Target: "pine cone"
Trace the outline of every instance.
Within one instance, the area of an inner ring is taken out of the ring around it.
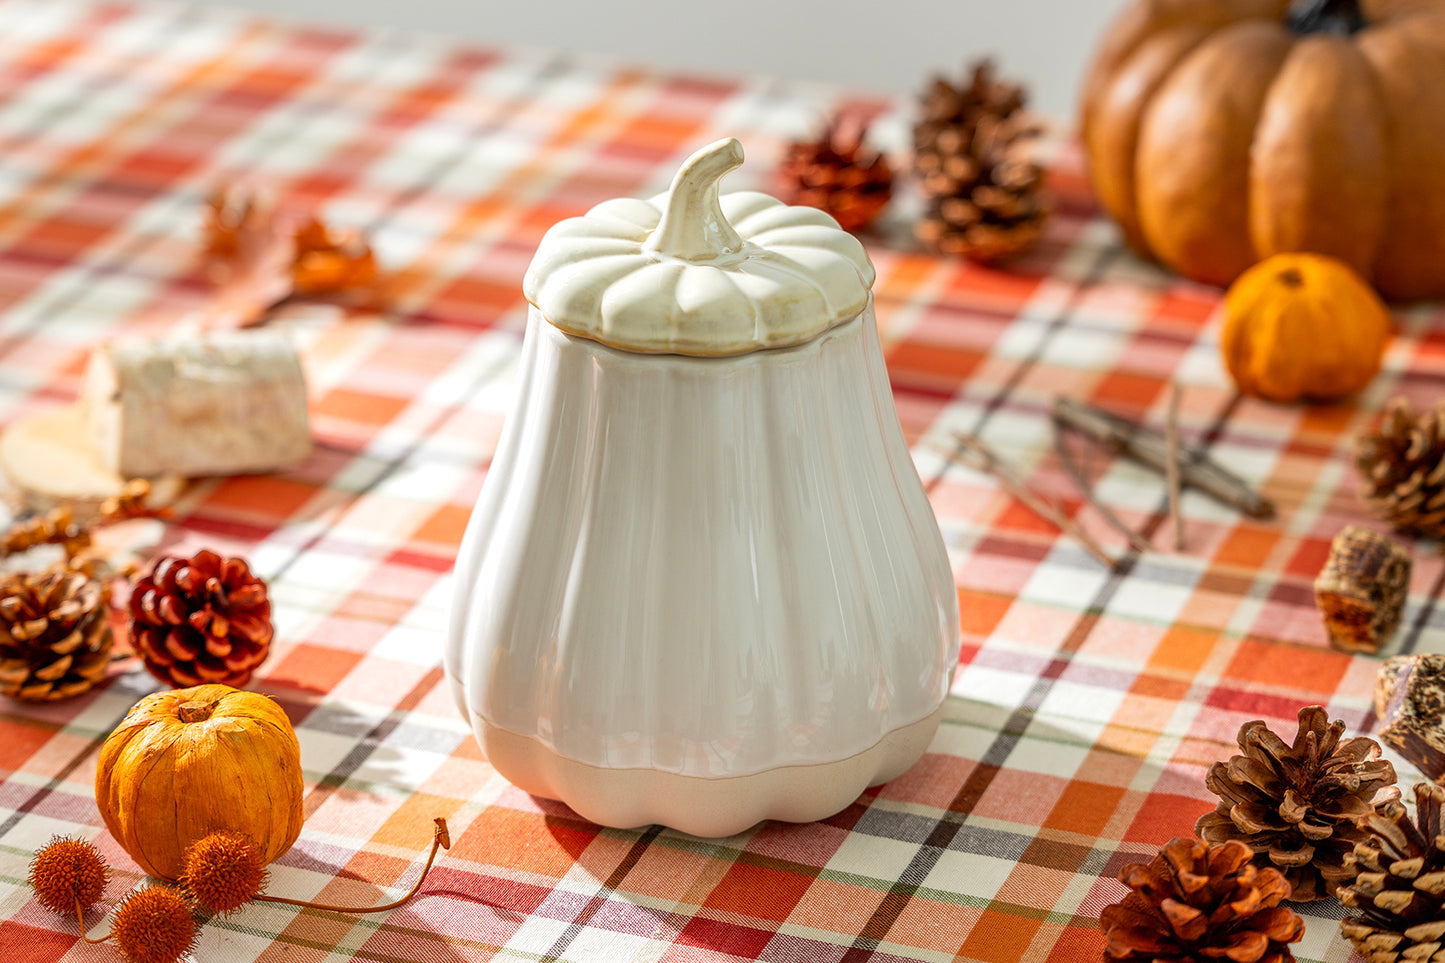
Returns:
[[[863,149],[868,126],[861,121],[850,121],[840,116],[832,119],[817,140],[794,142],[788,146],[777,175],[779,197],[788,203],[806,205],[820,209],[834,218],[844,231],[855,232],[868,226],[888,202],[892,194],[893,172],[885,157],[878,151]]]
[[[103,679],[109,666],[113,634],[107,619],[107,585],[62,565],[40,573],[14,572],[0,576],[0,693],[16,699],[35,701],[58,700],[83,693]]]
[[[920,240],[943,253],[961,255],[983,263],[994,263],[1024,252],[1038,240],[1050,208],[1042,195],[1043,168],[1031,158],[1035,140],[1043,131],[1022,109],[1026,98],[1021,86],[996,82],[990,60],[975,64],[968,86],[956,86],[936,77],[921,102],[921,118],[914,129],[914,167],[927,207],[915,230]]]
[[[1289,747],[1259,719],[1242,725],[1237,741],[1244,754],[1213,764],[1205,780],[1209,789],[1222,798],[1216,810],[1199,818],[1194,831],[1209,842],[1242,841],[1254,851],[1256,864],[1279,866],[1291,886],[1293,900],[1308,901],[1331,895],[1351,875],[1344,865],[1345,857],[1367,834],[1353,822],[1400,796],[1392,763],[1379,758],[1382,748],[1370,737],[1340,738],[1345,728],[1343,721],[1330,722],[1323,706],[1307,706],[1298,711],[1299,729],[1293,745]]]
[[[273,632],[267,589],[241,558],[224,558],[205,549],[191,558],[165,557],[158,562],[151,574],[136,581],[129,605],[134,647],[154,676],[177,688],[207,683],[221,683],[241,688],[250,680],[253,670],[266,658]]]
[[[1102,911],[1100,921],[1106,940],[1105,959],[1190,963],[1224,958],[1242,963],[1284,963],[1295,959],[1288,945],[1303,937],[1303,918],[1279,903],[1290,895],[1289,885],[1279,870],[1252,865],[1250,848],[1235,840],[1211,845],[1194,838],[1177,838],[1168,843],[1150,863],[1125,866],[1118,878],[1135,891]]]
[[[1445,801],[1445,789],[1429,783],[1415,784],[1416,819],[1412,822],[1404,805],[1394,800],[1362,821],[1370,837],[1356,845],[1345,866],[1358,874],[1351,883],[1337,892],[1343,905],[1358,912],[1341,921],[1341,930],[1368,963],[1445,961],[1445,847],[1445,833],[1441,824],[1442,805]]]
[[[1388,403],[1378,433],[1364,433],[1356,438],[1355,462],[1364,482],[1363,497],[1374,514],[1387,521],[1399,532],[1431,538],[1445,537],[1445,402],[1440,402],[1432,409],[1416,415],[1407,399],[1398,397]]]

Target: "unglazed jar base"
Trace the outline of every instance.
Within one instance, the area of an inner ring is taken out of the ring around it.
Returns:
[[[938,728],[944,710],[942,704],[926,718],[892,731],[863,752],[829,763],[781,767],[736,777],[704,778],[645,768],[616,769],[594,766],[563,757],[537,739],[499,728],[472,713],[472,727],[490,764],[514,785],[536,796],[561,800],[588,821],[616,828],[632,828],[658,823],[695,836],[714,838],[735,835],[768,818],[791,822],[809,822],[827,818],[846,808],[869,786],[882,784],[902,774],[922,756]]]

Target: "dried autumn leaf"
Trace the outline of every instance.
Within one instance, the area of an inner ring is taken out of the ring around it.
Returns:
[[[219,289],[206,315],[211,324],[243,327],[262,322],[269,310],[294,297],[335,297],[360,293],[364,303],[375,300],[379,274],[373,251],[361,231],[332,229],[314,215],[303,216],[280,207],[271,195],[242,185],[219,188],[208,200],[203,255],[208,275]]]
[[[291,269],[297,250],[293,217],[279,211],[272,197],[246,188],[220,188],[208,199],[203,256],[207,275],[217,286],[216,294],[205,315],[210,324],[242,327],[259,322],[268,310],[291,296],[294,290]]]
[[[336,294],[369,288],[377,282],[378,272],[374,254],[362,233],[355,230],[333,230],[313,215],[295,233],[296,252],[291,271],[296,294],[308,296]]]

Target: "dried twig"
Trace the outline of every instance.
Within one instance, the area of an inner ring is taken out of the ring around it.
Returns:
[[[1131,548],[1138,552],[1146,552],[1152,547],[1144,537],[1124,522],[1106,505],[1093,494],[1088,465],[1078,463],[1059,424],[1055,421],[1054,446],[1060,464],[1076,485],[1085,501],[1098,513],[1103,520],[1127,539]]]
[[[1166,457],[1165,470],[1168,495],[1168,505],[1175,551],[1184,550],[1184,537],[1180,499],[1181,495],[1178,426],[1180,399],[1180,389],[1178,383],[1171,383],[1166,422],[1165,440],[1166,444]]]
[[[959,447],[953,454],[963,456],[969,464],[993,476],[1007,492],[1038,514],[1078,540],[1088,552],[1108,568],[1113,569],[1116,563],[1090,535],[1064,513],[1062,509],[1028,486],[1014,468],[999,458],[996,453],[974,435],[955,431],[952,435]]]
[[[1079,432],[1101,444],[1158,471],[1164,472],[1169,461],[1166,440],[1162,433],[1119,416],[1071,399],[1060,397],[1054,403],[1053,416],[1059,424]],[[1237,476],[1225,469],[1199,449],[1181,444],[1176,461],[1179,466],[1181,485],[1195,488],[1257,519],[1266,519],[1274,516],[1274,505]]]

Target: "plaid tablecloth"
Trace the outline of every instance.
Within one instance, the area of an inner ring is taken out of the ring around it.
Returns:
[[[603,199],[661,190],[682,156],[721,135],[740,136],[751,159],[728,188],[762,187],[782,145],[841,103],[884,113],[880,130],[901,141],[909,106],[796,83],[660,75],[551,53],[484,50],[394,31],[358,35],[284,26],[186,6],[0,1],[0,421],[73,400],[88,349],[108,334],[169,326],[201,304],[207,289],[193,265],[201,203],[214,186],[248,177],[369,233],[396,278],[390,314],[350,320],[303,310],[283,320],[305,349],[318,451],[295,472],[198,482],[178,504],[163,550],[243,553],[273,588],[278,642],[254,685],[284,705],[301,738],[308,820],[298,844],[271,870],[276,894],[360,902],[406,887],[421,865],[437,814],[449,818],[455,843],[412,904],[362,919],[270,905],[204,924],[196,961],[808,961],[1093,960],[1100,954],[1099,909],[1123,895],[1119,867],[1148,858],[1213,805],[1202,776],[1253,717],[1291,736],[1298,707],[1321,702],[1355,731],[1368,730],[1377,658],[1344,656],[1327,647],[1310,586],[1341,526],[1366,521],[1349,461],[1350,439],[1394,393],[1432,402],[1445,372],[1445,314],[1433,306],[1402,310],[1383,374],[1351,405],[1288,408],[1236,398],[1216,359],[1215,292],[1184,283],[1133,259],[1098,215],[1067,145],[1053,172],[1058,206],[1042,246],[1006,273],[919,253],[906,242],[906,212],[868,244],[878,269],[877,306],[899,413],[950,549],[963,617],[963,656],[941,731],[918,766],[821,824],[766,824],[729,840],[601,829],[512,787],[490,770],[454,707],[439,667],[452,561],[510,401],[524,313],[520,277],[543,230]],[[23,882],[31,853],[57,832],[92,837],[117,866],[112,903],[141,877],[100,826],[91,788],[98,745],[131,705],[158,683],[128,662],[94,693],[52,706],[0,703],[0,960],[113,960],[114,950],[77,943],[75,923],[43,911]],[[1047,409],[1059,393],[1162,424],[1170,381],[1183,385],[1182,431],[1277,500],[1278,519],[1256,523],[1193,492],[1183,498],[1186,551],[1170,551],[1163,478],[1101,454],[1091,463],[1099,497],[1159,546],[1110,572],[979,474],[943,456],[953,429],[979,433],[1117,554],[1126,547],[1072,491],[1052,453]],[[1445,649],[1438,599],[1445,571],[1434,545],[1420,544],[1403,629],[1386,653]],[[1301,960],[1347,960],[1334,903],[1309,904]]]

